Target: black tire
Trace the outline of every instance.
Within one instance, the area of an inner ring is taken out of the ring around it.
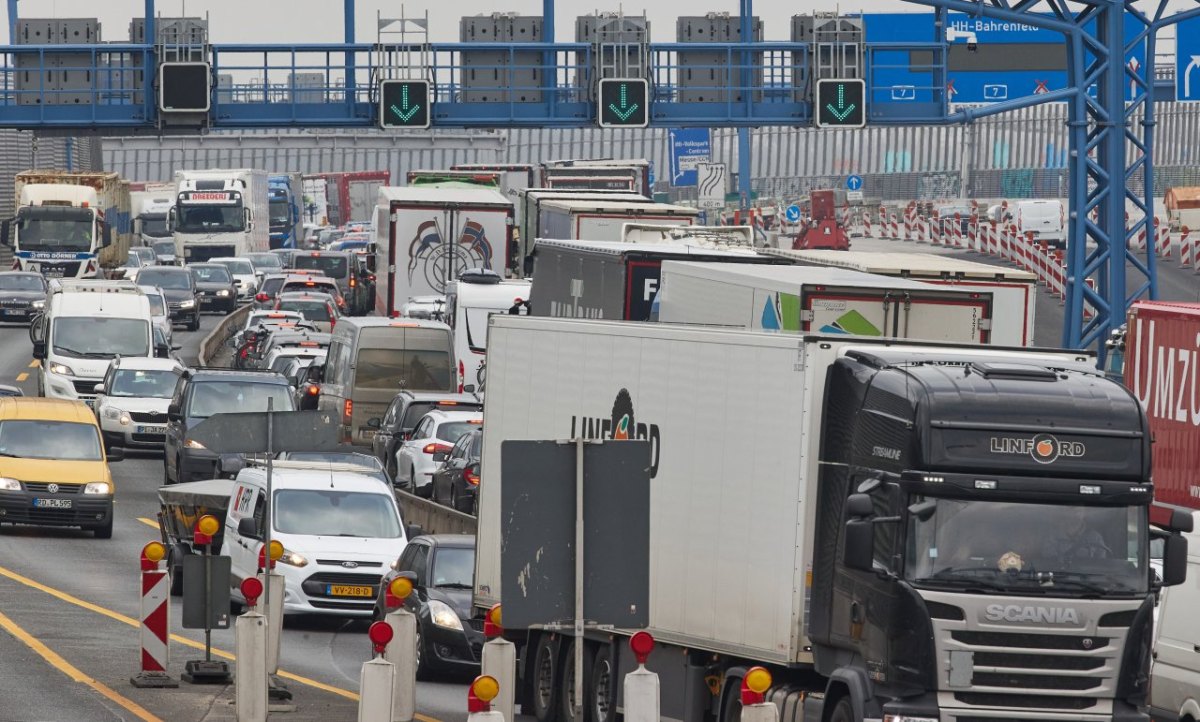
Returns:
[[[187,325],[187,330],[193,332],[200,330],[201,321],[199,312],[197,312],[191,321]]]
[[[169,473],[169,469],[166,458],[166,456],[164,453],[164,461],[163,459],[164,466],[163,481],[164,485],[168,485],[173,484]]]
[[[532,712],[538,722],[557,722],[559,695],[558,677],[560,669],[559,658],[560,647],[557,640],[550,635],[545,634],[539,637],[534,653],[531,675],[531,685],[530,696]]]
[[[593,650],[591,645],[585,645],[583,653],[583,701],[583,719],[577,718],[574,713],[574,680],[575,646],[579,641],[574,639],[566,647],[560,667],[562,671],[560,681],[559,704],[559,722],[587,722],[589,706],[586,701],[591,699],[591,682],[593,667]]]
[[[592,665],[592,672],[589,686],[591,691],[587,698],[589,703],[588,714],[591,722],[615,722],[617,718],[616,703],[616,671],[613,661],[612,648],[610,644],[603,644],[596,652]]]
[[[182,564],[170,566],[170,596],[175,597],[182,597],[183,593],[183,573]]]
[[[422,681],[426,681],[433,678],[433,674],[427,659],[427,655],[424,646],[424,638],[419,620],[416,626],[416,678]]]
[[[832,712],[830,718],[830,722],[855,722],[855,717],[851,701],[848,696],[844,696],[839,699]]]
[[[93,528],[93,532],[96,539],[111,539],[113,535],[113,515],[111,512],[108,520],[104,525]]]
[[[394,453],[389,454],[385,448],[385,469],[390,478],[395,482],[398,473],[398,469],[396,465]]]
[[[428,484],[423,487],[417,487],[415,469],[416,468],[410,467],[410,486],[414,494],[422,498],[428,499],[431,497],[433,488],[433,483]]]

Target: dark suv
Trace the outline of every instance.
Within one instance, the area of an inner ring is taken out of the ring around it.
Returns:
[[[194,368],[185,372],[177,386],[167,412],[168,421],[164,449],[164,484],[218,478],[222,459],[220,454],[189,438],[189,432],[208,417],[221,413],[254,412],[266,411],[269,398],[275,411],[293,411],[292,390],[286,377],[272,371],[253,371],[207,368]]]
[[[141,285],[161,287],[168,306],[170,318],[173,323],[186,324],[187,331],[199,331],[201,306],[196,280],[191,270],[186,268],[170,266],[153,266],[142,269],[139,273],[137,282]]]
[[[372,442],[372,451],[381,460],[393,480],[396,476],[396,453],[401,443],[405,440],[425,414],[435,409],[473,411],[483,410],[482,402],[475,395],[444,392],[426,392],[405,390],[396,394],[382,418],[369,420],[368,425],[376,429]]]

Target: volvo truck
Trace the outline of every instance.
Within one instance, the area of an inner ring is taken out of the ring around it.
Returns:
[[[96,278],[125,263],[132,238],[129,183],[115,173],[87,172],[25,171],[15,177],[16,216],[0,226],[0,241],[13,248],[13,269],[39,272],[50,278]]]
[[[178,258],[187,263],[202,262],[215,257],[243,256],[247,253],[269,251],[268,177],[266,171],[250,169],[185,170],[175,172],[176,204],[169,216]]]
[[[690,722],[732,722],[741,718],[742,684],[750,667],[764,666],[774,679],[765,699],[778,705],[782,722],[1041,720],[1145,721],[1152,613],[1159,587],[1180,584],[1187,546],[1178,524],[1167,524],[1162,577],[1155,578],[1150,567],[1151,441],[1146,416],[1131,392],[1096,371],[1094,356],[1082,352],[953,345],[844,336],[795,335],[703,327],[495,315],[491,317],[473,601],[478,611],[545,586],[536,557],[510,560],[504,573],[503,459],[505,440],[645,439],[649,482],[648,569],[629,569],[632,578],[648,578],[648,630],[657,642],[646,666],[660,677],[662,718]],[[582,644],[584,708],[593,722],[613,722],[625,707],[621,679],[639,665],[627,646],[634,629],[589,627],[578,640],[566,620],[503,629],[520,648],[516,694],[523,711],[542,722],[574,720],[574,651]]]

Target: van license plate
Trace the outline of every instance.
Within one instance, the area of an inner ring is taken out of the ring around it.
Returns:
[[[161,425],[140,425],[135,428],[137,429],[136,433],[147,434],[165,434],[166,427]]]
[[[32,501],[35,508],[45,508],[68,509],[72,508],[72,499],[58,499],[36,498]]]
[[[326,592],[328,596],[359,597],[371,597],[375,596],[373,588],[368,586],[332,585],[327,585]]]

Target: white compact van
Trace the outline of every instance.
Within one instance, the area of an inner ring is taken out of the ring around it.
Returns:
[[[1192,512],[1196,530],[1186,535],[1188,543],[1188,568],[1185,582],[1181,585],[1164,588],[1161,594],[1151,672],[1149,706],[1153,720],[1200,720],[1200,512]]]
[[[1067,229],[1064,204],[1057,200],[1025,200],[1016,202],[1014,218],[1019,233],[1023,236],[1028,232],[1032,232],[1034,241],[1047,241],[1051,247],[1060,248],[1065,246]]]

